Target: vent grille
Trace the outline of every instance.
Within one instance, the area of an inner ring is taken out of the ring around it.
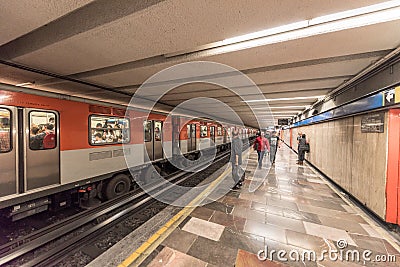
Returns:
[[[117,150],[113,150],[113,157],[117,157],[124,156],[124,151],[123,149],[119,149]],[[126,155],[130,155],[131,153],[130,154],[130,149],[125,149],[125,151]]]
[[[115,149],[117,150],[113,150],[98,152],[93,152],[89,154],[89,161],[91,161],[105,159],[116,157],[120,157],[124,156],[124,150],[125,149]],[[128,148],[126,149],[125,150],[125,154],[127,155],[131,155],[131,150],[132,149]]]
[[[121,116],[125,116],[125,110],[123,109],[113,108],[113,115],[119,116],[123,117]]]
[[[108,158],[112,158],[112,151],[110,150],[111,151],[96,152],[90,153],[89,156],[89,161],[99,160]]]
[[[111,107],[98,106],[94,105],[90,105],[89,108],[89,112],[93,113],[106,114],[110,114],[111,116]]]

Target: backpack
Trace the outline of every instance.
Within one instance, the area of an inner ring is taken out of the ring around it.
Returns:
[[[43,142],[43,149],[50,149],[55,148],[56,144],[56,138],[55,134],[51,133],[49,134],[48,134],[44,137]]]
[[[310,145],[311,144],[307,143],[306,142],[304,151],[307,153],[311,152],[310,151]]]

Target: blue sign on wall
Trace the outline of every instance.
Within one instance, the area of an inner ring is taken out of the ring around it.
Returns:
[[[336,118],[357,113],[374,109],[382,107],[384,103],[383,99],[384,93],[377,93],[377,94],[367,97],[339,107],[334,109],[317,115],[306,119],[299,122],[294,123],[293,126],[296,127],[313,123],[324,121],[329,119]]]

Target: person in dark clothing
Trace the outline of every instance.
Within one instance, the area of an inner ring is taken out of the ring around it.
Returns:
[[[260,132],[259,134],[258,132],[258,136],[255,141],[253,146],[254,150],[256,150],[258,154],[258,168],[261,169],[262,167],[262,161],[264,157],[265,152],[270,150],[270,146],[268,141],[269,140],[264,137],[264,132]]]
[[[33,150],[38,150],[43,149],[43,141],[45,134],[46,136],[45,132],[40,132],[40,130],[38,127],[34,126],[31,128],[30,143],[30,148]]]
[[[300,139],[299,137],[298,154],[298,163],[296,164],[302,165],[305,158],[306,144],[307,144],[306,135],[304,134],[303,133]]]
[[[49,124],[51,123],[45,125],[45,130],[46,134],[53,133],[54,133],[54,124]]]
[[[235,185],[234,185],[233,189],[239,189],[242,184],[240,180],[241,176],[239,172],[241,169],[240,165],[242,164],[242,151],[243,145],[242,141],[239,137],[239,133],[237,129],[234,129],[232,133],[231,150],[231,156],[230,160],[232,164],[232,177],[234,181]]]
[[[275,163],[276,153],[278,149],[279,147],[280,149],[280,139],[276,132],[273,132],[271,137],[270,140],[270,161],[273,165]]]
[[[299,145],[300,147],[299,141],[302,137],[302,132],[300,131],[298,132],[297,141],[297,150],[299,153]],[[297,164],[299,161],[298,159]]]

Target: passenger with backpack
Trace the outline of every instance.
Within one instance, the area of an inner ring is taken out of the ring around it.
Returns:
[[[303,133],[300,139],[299,137],[298,154],[298,160],[297,164],[302,166],[305,158],[305,153],[307,152],[308,154],[309,150],[309,144],[306,138],[306,135],[304,134]]]

